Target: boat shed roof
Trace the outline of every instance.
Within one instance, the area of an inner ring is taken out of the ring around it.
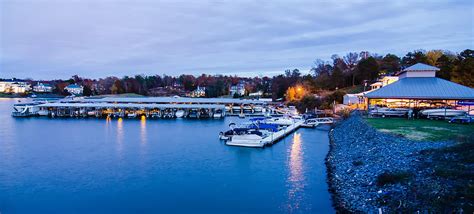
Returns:
[[[439,71],[440,69],[436,67],[422,63],[417,63],[404,69],[403,70],[404,72],[409,71]]]
[[[85,102],[92,102],[125,103],[190,103],[211,104],[264,104],[266,101],[256,100],[244,99],[222,98],[199,98],[177,97],[105,97],[103,98],[89,98],[82,100]]]
[[[223,105],[219,105],[187,104],[151,104],[129,103],[68,103],[55,102],[51,103],[47,103],[38,105],[40,107],[58,107],[81,108],[156,108],[161,109],[166,108],[187,109],[198,108],[207,109],[205,108],[214,109],[223,109],[226,107]]]
[[[455,100],[468,99],[474,99],[474,89],[469,87],[465,86],[439,78],[433,77],[414,77],[410,78],[404,78],[400,80],[381,88],[368,93],[365,96],[372,99],[377,98],[408,99],[436,99],[440,100],[447,99]]]

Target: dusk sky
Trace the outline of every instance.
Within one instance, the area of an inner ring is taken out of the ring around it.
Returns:
[[[363,1],[294,1],[104,1],[10,1],[0,0],[0,78],[16,78],[48,79],[67,78],[75,74],[92,78],[141,74],[166,74],[170,75],[207,73],[212,74],[235,74],[243,76],[270,75],[281,73],[286,69],[298,68],[306,74],[316,58],[328,60],[332,54],[342,55],[351,51],[367,51],[380,54],[393,53],[401,56],[416,49],[444,49],[457,52],[474,47],[474,1],[383,1],[377,0]]]

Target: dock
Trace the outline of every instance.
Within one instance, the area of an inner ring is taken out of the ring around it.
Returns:
[[[254,116],[259,115],[263,116],[267,110],[267,102],[255,99],[207,98],[166,97],[95,97],[91,98],[83,97],[73,97],[52,101],[54,102],[43,101],[35,103],[23,104],[16,104],[13,109],[12,116],[17,117],[32,117],[36,116],[61,117],[94,117],[98,118],[117,117],[139,118],[142,116],[153,118],[221,118],[226,116],[237,115]]]
[[[297,121],[293,124],[277,132],[275,132],[265,138],[262,139],[262,143],[265,145],[270,145],[275,143],[288,135],[292,133],[301,127],[304,122],[304,121],[300,120],[302,121]]]
[[[233,146],[250,147],[254,147],[261,148],[275,143],[282,139],[286,136],[292,133],[302,126],[304,122],[303,120],[300,120],[296,121],[292,124],[276,132],[273,132],[263,138],[258,138],[242,140],[231,140],[226,142],[226,145]]]

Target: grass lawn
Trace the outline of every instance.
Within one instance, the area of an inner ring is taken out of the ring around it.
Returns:
[[[474,124],[467,125],[465,124],[452,124],[442,120],[433,120],[421,119],[409,120],[405,118],[367,118],[366,121],[371,125],[380,131],[401,135],[407,138],[414,140],[440,141],[441,140],[454,140],[458,142],[472,142],[474,138]]]

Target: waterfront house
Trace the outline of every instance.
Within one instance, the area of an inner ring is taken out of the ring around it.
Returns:
[[[474,100],[474,89],[469,87],[436,77],[436,72],[440,70],[436,67],[420,63],[418,63],[405,69],[398,73],[399,80],[383,87],[369,92],[365,94],[367,104],[394,107],[422,108],[427,107],[443,107],[437,105],[441,104],[455,107],[460,105],[466,100]]]
[[[74,95],[82,95],[83,93],[83,86],[81,86],[76,84],[72,84],[67,86],[66,85],[65,90],[68,92]]]
[[[25,93],[31,90],[31,86],[28,82],[21,80],[17,80],[14,79],[10,80],[6,80],[0,81],[0,93],[19,93],[17,94]]]
[[[245,95],[245,84],[241,83],[239,83],[239,84],[231,86],[229,90],[229,94],[232,96],[236,95],[241,96]]]
[[[51,93],[53,90],[53,86],[51,84],[38,82],[37,83],[34,87],[33,85],[33,91],[39,93]]]
[[[397,76],[386,76],[380,79],[376,82],[371,84],[371,90],[373,90],[378,89],[394,82],[398,81],[399,77]]]
[[[192,97],[205,97],[206,95],[206,89],[207,88],[198,86],[196,89],[189,93],[189,96]]]

